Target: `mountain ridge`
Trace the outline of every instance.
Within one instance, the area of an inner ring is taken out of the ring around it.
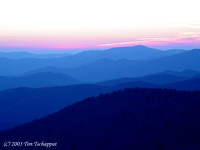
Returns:
[[[0,131],[0,138],[1,146],[3,146],[3,142],[10,140],[13,141],[26,139],[27,141],[34,142],[34,141],[57,142],[57,147],[53,147],[56,149],[72,149],[103,150],[116,149],[114,150],[135,149],[198,149],[200,146],[200,131],[199,127],[200,123],[200,111],[198,107],[200,104],[199,98],[200,94],[199,92],[182,92],[173,90],[159,89],[145,89],[136,88],[132,89],[127,89],[116,91],[110,94],[101,94],[97,97],[90,97],[84,100],[45,117],[17,127],[4,131]],[[20,149],[27,149],[27,147],[21,146]],[[30,149],[36,149],[36,147],[28,147]]]
[[[161,88],[181,90],[194,91],[200,91],[200,77],[190,80],[186,80],[169,84],[162,85],[158,85],[140,81],[130,82],[125,82],[119,83],[115,85],[110,86],[90,84],[71,85],[67,86],[53,87],[38,88],[34,89],[30,88],[21,88],[11,89],[0,91],[0,120],[2,120],[0,123],[0,130],[11,127],[14,125],[20,124],[34,119],[39,117],[39,118],[50,113],[52,113],[65,106],[70,105],[81,100],[90,96],[96,96],[101,93],[108,93],[117,90],[127,88],[133,88],[137,87],[144,88]]]
[[[138,60],[142,60],[155,59],[155,57],[158,58],[169,55],[170,54],[164,51],[154,50],[156,51],[151,52],[151,48],[145,47],[145,52],[143,52],[137,49],[137,45],[136,47],[129,47],[126,49],[135,49],[126,52],[125,48],[119,48],[120,50],[120,54],[115,50],[93,51],[84,52],[59,58],[47,58],[43,59],[33,58],[25,58],[17,60],[2,58],[0,58],[0,68],[4,68],[4,70],[0,70],[0,75],[7,76],[21,74],[34,70],[45,67],[50,67],[48,66],[63,68],[63,67],[68,68],[73,68],[87,63],[91,63],[99,59],[105,59],[103,58],[112,59],[122,59]],[[137,59],[137,57],[141,57],[139,58]]]
[[[79,84],[82,82],[78,80],[65,74],[56,73],[48,72],[40,72],[42,73],[37,73],[24,76],[5,77],[1,76],[0,77],[0,90],[9,89],[9,88],[26,87],[35,88],[44,87],[57,86],[61,86],[73,84]]]

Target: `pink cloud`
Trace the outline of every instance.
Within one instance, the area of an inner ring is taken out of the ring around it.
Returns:
[[[200,34],[194,33],[193,35],[192,33],[188,34],[182,33],[182,34],[176,37],[168,38],[170,37],[164,38],[166,37],[154,37],[138,38],[134,38],[133,41],[119,42],[108,43],[104,44],[101,44],[98,46],[103,47],[116,47],[125,46],[142,45],[158,47],[160,46],[177,45],[182,45],[199,46],[200,42]]]

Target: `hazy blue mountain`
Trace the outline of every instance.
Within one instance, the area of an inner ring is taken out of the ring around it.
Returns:
[[[67,75],[63,74],[54,73],[48,72],[43,72],[41,73],[33,74],[25,76],[15,77],[1,77],[0,75],[0,90],[5,89],[21,87],[26,87],[35,88],[42,87],[59,86],[76,84],[80,84],[81,82]]]
[[[90,82],[100,81],[108,79],[118,78],[122,76],[127,72],[126,69],[128,69],[134,65],[136,66],[145,62],[146,61],[137,61],[122,59],[118,60],[104,59],[99,59],[101,60],[97,60],[91,63],[87,63],[78,67],[72,68],[65,68],[47,67],[43,68],[31,71],[25,74],[29,74],[43,72],[51,72],[58,73],[69,74],[73,77],[83,81]],[[125,71],[120,72],[123,68]]]
[[[71,69],[69,68],[64,68],[54,67],[48,66],[50,67],[46,67],[34,70],[24,73],[21,75],[23,76],[39,73],[46,72],[57,73],[66,74],[70,71],[67,71]],[[18,75],[18,76],[22,76],[20,75],[22,74]]]
[[[72,76],[80,80],[87,81],[87,82],[90,81],[92,82],[101,81],[108,79],[113,79],[126,76],[130,74],[130,70],[129,70],[133,65],[136,66],[140,65],[141,64],[145,62],[141,61],[132,61],[123,59],[117,60],[105,59],[101,59],[90,63],[88,63],[75,68],[67,69],[65,70],[65,74],[69,74],[68,73]]]
[[[128,80],[117,82],[112,82],[107,84],[101,85],[74,85],[61,87],[41,88],[37,89],[21,88],[0,91],[0,120],[3,120],[0,123],[0,129],[8,128],[13,126],[19,124],[35,119],[56,111],[64,106],[71,104],[89,96],[94,96],[100,93],[112,92],[112,91],[125,88],[143,87],[150,88],[163,88],[183,90],[200,90],[200,77],[195,79],[185,80],[180,82],[176,82],[169,84],[164,85],[160,85],[149,83],[142,81],[133,81]]]
[[[170,50],[166,50],[164,51],[170,55],[178,54],[179,53],[186,52],[188,50],[178,49],[168,49]]]
[[[97,60],[93,62],[82,65],[78,67],[62,69],[56,68],[55,71],[53,67],[48,70],[49,68],[45,68],[44,71],[64,73],[69,75],[77,79],[84,81],[90,81],[95,82],[115,79],[127,77],[137,77],[146,76],[146,75],[159,73],[168,70],[173,70],[179,72],[186,70],[195,70],[200,71],[200,50],[190,50],[192,51],[187,51],[183,53],[177,54],[170,56],[160,58],[155,60],[143,61],[137,61],[122,59],[118,60],[104,59]],[[31,71],[34,72],[43,72],[43,69],[38,69],[40,70]]]
[[[37,54],[64,54],[62,53],[68,54],[66,53],[70,54],[74,54],[82,51],[83,50],[78,50],[62,49],[58,49],[52,48],[54,49],[48,48],[36,48],[24,47],[26,48],[20,47],[0,47],[0,52],[13,53],[21,52],[25,52]]]
[[[110,80],[102,82],[96,83],[99,85],[110,86],[124,83],[133,82],[139,81],[146,82],[159,85],[162,84],[167,84],[183,80],[190,79],[187,77],[179,77],[165,73],[158,73],[160,74],[155,74],[142,77],[134,78],[122,78],[114,80]]]
[[[136,46],[130,47],[117,47],[106,50],[88,51],[79,53],[73,56],[81,60],[82,59],[91,60],[104,59],[104,58],[116,60],[120,59],[137,60],[149,60],[156,59],[161,57],[168,56],[184,52],[184,50],[175,50],[163,51],[156,49],[151,48],[140,45]]]
[[[200,76],[197,78],[191,79],[182,81],[176,82],[169,84],[163,86],[163,87],[168,88],[180,90],[188,90],[195,91],[200,90]]]
[[[129,81],[129,82],[126,80],[115,80],[117,81],[121,81],[119,82],[118,83],[120,84],[117,84],[117,82],[116,83],[111,81],[109,82],[107,81],[103,84],[101,84],[105,86],[107,82],[109,83],[107,84],[114,84],[112,85],[116,87],[122,85],[122,87],[138,87],[155,88],[159,88],[174,89],[178,90],[195,91],[200,91],[200,76],[195,78],[185,80],[184,78],[184,80],[171,83],[162,85],[154,84],[142,81]]]
[[[148,72],[150,69],[153,73],[154,69],[156,71],[161,70],[159,71],[172,70],[176,71],[191,70],[195,70],[199,71],[200,69],[200,49],[195,49],[193,50],[187,51],[183,53],[178,54],[166,57],[151,61],[150,61],[147,63],[140,66],[141,67],[142,67],[141,69],[145,68]]]
[[[8,128],[13,126],[16,125],[38,118],[53,112],[57,111],[63,107],[81,100],[87,97],[94,95],[94,96],[100,93],[105,91],[105,88],[103,86],[87,85],[74,85],[72,86],[59,87],[41,88],[36,89],[22,88],[13,89],[2,91],[0,91],[0,129]]]
[[[79,66],[87,63],[91,63],[100,59],[110,59],[114,60],[118,59],[143,60],[150,60],[166,56],[173,55],[171,54],[170,54],[166,51],[161,51],[142,46],[135,46],[135,47],[113,48],[113,49],[97,51],[88,51],[84,52],[59,58],[48,58],[44,59],[32,58],[27,58],[16,60],[5,58],[0,58],[0,68],[4,68],[0,71],[0,75],[6,76],[8,75],[10,76],[20,74],[41,68],[46,67],[70,68],[78,67]]]
[[[167,74],[179,77],[192,77],[199,74],[200,72],[199,71],[191,70],[188,69],[188,70],[181,71],[177,72],[178,71],[167,70],[163,72],[160,73],[164,74]]]
[[[200,77],[200,73],[195,75],[192,77],[196,78]]]
[[[161,85],[157,84],[154,83],[154,84],[150,82],[150,83],[142,81],[126,80],[114,80],[103,82],[99,85],[105,86],[108,85],[106,86],[125,87],[138,87],[155,88],[159,88],[174,89],[178,90],[195,91],[200,91],[200,76],[190,79],[185,79],[180,81],[172,82],[174,83],[165,84]],[[155,82],[157,82],[154,78]],[[160,80],[162,80],[161,78]],[[158,80],[159,82],[159,79]]]
[[[73,105],[67,107],[55,113],[38,120],[4,131],[0,132],[0,144],[2,148],[5,141],[27,141],[32,142],[36,141],[41,142],[57,142],[57,147],[51,148],[62,150],[64,149],[69,150],[83,149],[84,150],[162,150],[170,150],[174,149],[179,150],[197,150],[200,146],[200,108],[199,110],[200,102],[200,92],[179,92],[174,90],[150,89],[142,89],[137,88],[133,89],[127,89],[118,91],[111,94],[102,94],[97,97],[91,97]],[[29,147],[21,146],[20,150],[27,149],[37,149],[37,146]]]
[[[19,51],[21,52],[0,52],[0,57],[2,57],[11,59],[15,59],[30,58],[57,58],[67,56],[71,54],[68,53],[64,53],[58,54],[54,53],[56,54],[49,53],[47,54],[34,54],[34,53]]]
[[[4,68],[0,70],[0,75],[3,76],[13,76],[21,74],[23,74],[32,70],[38,69],[41,68],[50,66],[63,67],[70,67],[71,63],[65,58],[68,57],[67,55],[66,57],[56,58],[45,58],[41,59],[37,58],[30,58],[16,59],[0,58],[0,68]]]
[[[54,63],[53,60],[57,60],[61,58],[42,59],[34,58],[15,59],[1,58],[0,59],[0,68],[4,68],[0,70],[0,75],[3,76],[13,76],[17,74],[23,73],[29,71],[43,67],[50,66],[57,62],[55,61]]]
[[[127,82],[121,83],[111,86],[112,87],[114,88],[112,89],[117,89],[132,88],[138,87],[143,88],[158,88],[161,86],[154,84],[150,83],[141,81],[136,81],[132,82]]]
[[[192,50],[186,52],[170,56],[164,57],[156,60],[137,62],[139,61],[134,61],[130,62],[129,60],[129,64],[125,66],[122,65],[123,62],[121,62],[121,67],[119,64],[112,62],[113,65],[111,66],[106,62],[101,62],[101,65],[98,61],[98,65],[95,65],[95,63],[90,63],[86,68],[86,65],[83,66],[84,69],[82,71],[82,66],[77,68],[71,69],[70,71],[72,76],[76,77],[76,78],[84,80],[84,78],[85,78],[91,74],[86,71],[85,73],[84,70],[92,70],[91,72],[93,73],[91,77],[87,79],[90,80],[97,81],[97,78],[100,74],[102,78],[101,80],[121,78],[124,77],[136,77],[143,76],[145,75],[158,73],[166,70],[170,70],[181,71],[190,69],[192,70],[196,70],[200,71],[200,50]],[[107,71],[104,71],[104,67],[105,69]]]
[[[126,88],[139,87],[158,87],[155,85],[143,82],[136,82],[134,83],[125,83],[113,86],[109,86],[89,85],[85,84],[79,85],[75,85],[60,87],[38,88],[37,89],[21,88],[0,91],[0,130],[14,126],[43,116],[53,112],[57,111],[63,107],[81,100],[90,96],[94,96],[103,93],[111,92],[115,90]]]

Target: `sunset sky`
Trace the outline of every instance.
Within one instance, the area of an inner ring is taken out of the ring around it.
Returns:
[[[5,0],[0,2],[0,47],[23,48],[34,48],[57,49],[106,49],[111,47],[126,46],[143,45],[162,49],[179,48],[189,49],[194,48],[200,48],[200,8],[199,10],[200,2],[197,0],[117,0],[70,0],[72,1],[64,0]]]

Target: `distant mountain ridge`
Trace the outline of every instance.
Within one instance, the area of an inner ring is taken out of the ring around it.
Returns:
[[[189,69],[188,70],[184,70],[179,72],[175,71],[167,70],[163,72],[160,73],[164,74],[167,74],[179,77],[191,77],[199,74],[200,72],[198,71],[193,70]]]
[[[139,61],[144,60],[151,60],[175,54],[167,51],[162,51],[142,46],[134,46],[136,47],[115,48],[107,50],[97,51],[91,51],[81,52],[77,54],[67,56],[58,58],[48,58],[44,59],[32,58],[25,58],[17,60],[10,59],[6,58],[0,58],[0,68],[5,68],[2,70],[0,70],[0,75],[6,76],[10,76],[14,75],[21,74],[34,70],[41,68],[48,67],[69,68],[73,68],[102,59],[110,59],[112,60],[123,59]],[[179,51],[178,53],[183,53]]]
[[[46,68],[48,72],[31,73],[28,75],[12,77],[1,77],[0,75],[0,90],[12,88],[24,87],[35,88],[45,87],[62,86],[85,83],[81,81],[71,77],[65,74],[63,74],[63,72],[65,73],[65,69],[58,69],[58,73],[53,73],[56,72],[56,68],[54,68],[48,67],[50,68]],[[151,84],[160,85],[170,84],[171,83],[180,81],[187,80],[200,77],[200,72],[192,70],[185,70],[181,72],[169,71],[170,70],[162,72],[155,74],[134,78],[122,78],[104,81],[102,82],[92,83],[94,84],[106,86],[110,86],[127,83],[134,82],[143,82]],[[84,82],[87,83],[91,83],[93,82]],[[101,60],[105,62],[107,60]]]
[[[172,83],[174,82],[189,79],[185,77],[186,78],[182,77],[183,78],[167,74],[154,74],[156,75],[151,75],[142,77],[134,78],[123,78],[114,80],[110,80],[97,83],[97,84],[101,85],[105,85],[110,86],[119,84],[123,83],[134,82],[140,81],[149,83],[154,84],[160,85],[165,84]]]
[[[138,46],[128,47],[116,47],[109,49],[106,50],[90,51],[81,52],[81,53],[74,55],[77,57],[87,59],[91,59],[95,58],[94,60],[102,59],[106,58],[107,59],[117,60],[119,59],[138,60],[150,60],[172,55],[184,52],[184,50],[168,50],[164,51],[140,45],[136,45]]]
[[[133,82],[138,81],[146,82],[159,85],[165,84],[169,84],[175,82],[186,80],[187,80],[200,77],[200,72],[198,71],[190,70],[186,70],[179,72],[168,70],[166,70],[166,71],[155,74],[151,74],[146,76],[143,76],[135,78],[121,78],[113,80],[109,80],[101,82],[99,82],[95,83],[99,85],[110,86],[115,85],[123,83]]]
[[[25,76],[15,77],[1,77],[0,75],[0,90],[12,88],[23,87],[37,88],[42,87],[59,86],[70,85],[75,84],[79,84],[82,82],[69,76],[65,74],[54,73],[50,72],[40,72],[42,73],[38,73]]]
[[[200,50],[193,50],[181,53],[170,56],[163,57],[158,59],[145,61],[128,60],[124,59],[117,60],[105,59],[100,59],[93,62],[84,64],[78,67],[72,68],[61,68],[63,69],[55,68],[56,69],[51,68],[51,71],[46,68],[44,68],[45,71],[49,71],[50,72],[54,70],[55,70],[55,72],[63,73],[71,76],[82,81],[86,81],[98,82],[102,81],[115,79],[127,77],[127,78],[134,77],[138,77],[145,76],[150,74],[154,74],[168,70],[178,71],[178,72],[186,70],[193,70],[200,71]],[[39,69],[32,72],[42,72],[43,69]]]
[[[38,58],[42,59],[47,58],[57,58],[66,56],[71,55],[67,53],[55,54],[57,53],[53,54],[52,53],[46,54],[38,54],[27,52],[21,51],[19,52],[0,52],[0,57],[12,59],[17,59],[32,58]]]

